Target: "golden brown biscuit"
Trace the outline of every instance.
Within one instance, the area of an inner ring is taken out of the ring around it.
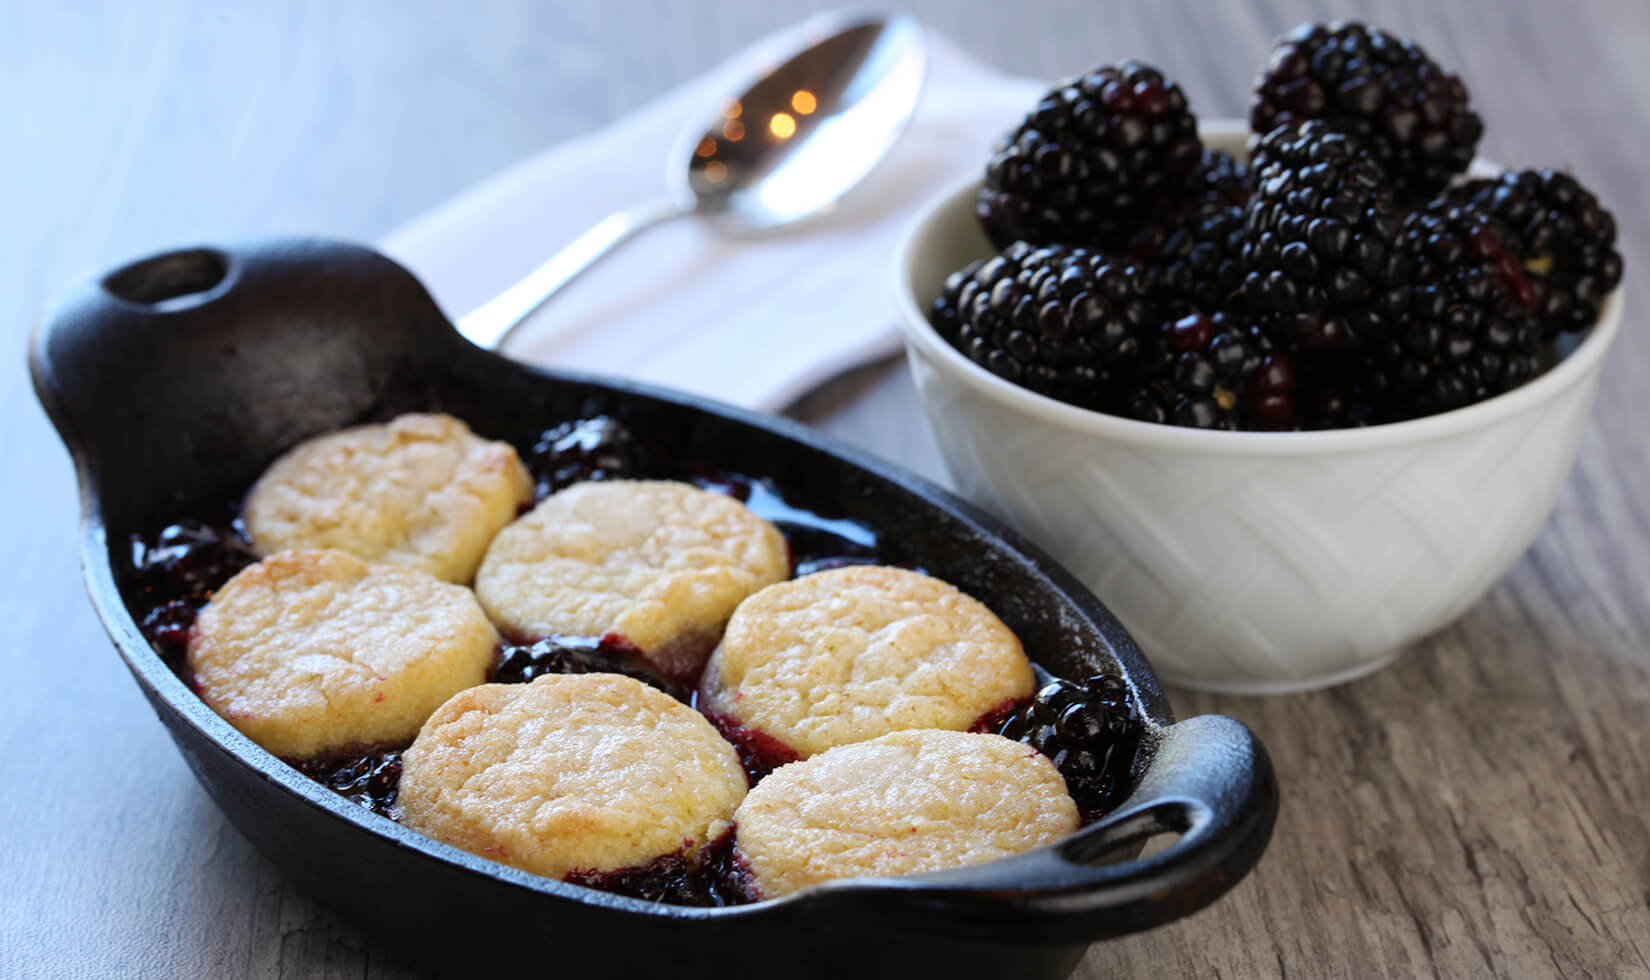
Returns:
[[[220,589],[201,613],[189,637],[188,664],[201,699],[265,749],[286,758],[307,757],[349,745],[404,742],[414,736],[427,717],[456,692],[483,682],[500,638],[468,590],[413,569],[371,565],[340,550],[278,552],[242,570]]]
[[[598,872],[638,867],[665,855],[696,849],[721,832],[746,791],[746,778],[735,752],[696,711],[639,681],[613,674],[551,674],[524,685],[484,685],[456,695],[430,718],[405,756],[398,800],[406,826],[464,849],[537,874],[561,879],[573,871]]]
[[[829,879],[865,876],[892,876],[971,865],[1007,856],[1060,839],[1079,828],[1078,811],[1053,763],[1035,750],[1000,736],[937,730],[895,732],[870,741],[837,747],[808,760],[781,767],[752,789],[735,813],[735,853],[748,863],[760,898],[775,898]]]
[[[557,635],[601,636],[615,634],[636,647],[664,672],[679,679],[694,677],[736,606],[751,593],[788,575],[788,549],[778,530],[729,496],[667,481],[605,481],[576,484],[551,496],[496,536],[476,576],[476,593],[490,617],[517,640]]]
[[[346,429],[307,440],[278,459],[260,478],[246,500],[243,519],[258,548],[265,553],[298,548],[338,548],[367,560],[421,569],[449,582],[468,583],[494,535],[533,497],[532,480],[512,446],[476,437],[462,421],[444,414],[407,414],[386,423]]]
[[[891,731],[925,728],[966,730],[987,713],[1033,693],[1034,674],[1017,638],[986,606],[944,582],[918,572],[882,566],[851,566],[817,573],[769,587],[740,604],[701,679],[702,709],[778,740],[805,758],[835,746],[878,737]]]

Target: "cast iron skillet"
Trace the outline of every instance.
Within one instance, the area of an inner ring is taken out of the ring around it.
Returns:
[[[411,274],[370,249],[327,241],[287,240],[230,248],[177,251],[144,259],[76,289],[37,329],[29,356],[36,391],[76,462],[82,498],[82,560],[92,602],[120,652],[202,785],[241,832],[298,883],[422,966],[459,973],[709,977],[745,976],[1066,977],[1089,942],[1153,927],[1190,913],[1224,894],[1255,864],[1269,839],[1278,802],[1274,775],[1264,748],[1241,723],[1209,715],[1176,723],[1143,655],[1103,606],[1035,546],[938,488],[788,421],[640,385],[530,369],[466,343]],[[199,501],[239,493],[278,454],[305,437],[401,410],[451,411],[483,434],[523,445],[557,421],[601,412],[726,470],[767,478],[797,503],[871,525],[894,553],[984,600],[1018,633],[1032,658],[1059,675],[1114,669],[1126,675],[1155,726],[1137,789],[1115,813],[1054,846],[988,865],[911,878],[836,882],[779,900],[732,908],[659,906],[536,877],[433,841],[349,803],[262,750],[203,705],[152,651],[122,603],[117,557],[133,532],[153,530]],[[1145,838],[1167,831],[1183,834],[1170,849],[1136,859]]]

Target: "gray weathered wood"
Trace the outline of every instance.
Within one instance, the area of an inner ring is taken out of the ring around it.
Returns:
[[[414,976],[416,964],[401,963],[292,888],[227,825],[194,783],[102,637],[76,576],[72,471],[31,396],[19,361],[27,330],[51,294],[85,273],[169,244],[299,230],[371,240],[471,183],[552,142],[588,131],[824,4],[797,0],[707,5],[666,0],[534,2],[207,3],[195,0],[5,4],[0,39],[0,321],[16,361],[0,378],[0,400],[13,424],[3,461],[7,555],[0,604],[11,647],[0,658],[0,976]],[[1176,693],[1180,714],[1223,711],[1253,724],[1274,751],[1285,793],[1275,841],[1260,870],[1219,905],[1182,923],[1093,949],[1078,976],[1650,977],[1650,435],[1641,401],[1650,384],[1650,337],[1640,326],[1650,248],[1650,186],[1640,176],[1650,155],[1650,7],[1637,0],[1539,4],[1524,0],[1455,3],[1351,3],[1366,16],[1417,38],[1468,78],[1490,129],[1482,149],[1503,162],[1567,164],[1593,185],[1622,221],[1631,319],[1606,372],[1594,425],[1554,520],[1511,574],[1461,619],[1373,678],[1328,692],[1267,700]],[[1239,115],[1268,38],[1320,9],[1304,0],[962,3],[917,0],[906,7],[994,64],[1047,77],[1130,55],[1156,62],[1183,80],[1203,116]],[[936,476],[939,463],[897,361],[816,393],[797,412],[838,434]]]

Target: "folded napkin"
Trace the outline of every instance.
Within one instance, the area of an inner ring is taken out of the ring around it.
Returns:
[[[778,410],[837,372],[895,351],[899,343],[892,289],[894,250],[917,209],[964,175],[981,171],[993,140],[1031,109],[1048,84],[1000,75],[930,31],[928,75],[921,103],[909,127],[877,169],[821,219],[758,237],[732,238],[691,217],[659,224],[619,247],[550,300],[504,345],[507,355],[529,362],[644,380],[760,410]],[[669,93],[597,133],[553,147],[476,186],[391,234],[381,247],[420,277],[447,313],[456,319],[503,290],[585,229],[613,212],[666,195],[665,168],[685,122],[708,120],[722,100],[754,76],[752,59],[743,58]]]

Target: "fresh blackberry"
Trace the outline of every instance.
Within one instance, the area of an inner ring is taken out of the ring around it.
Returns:
[[[1507,228],[1507,245],[1517,255],[1538,293],[1538,310],[1547,340],[1561,332],[1588,329],[1596,322],[1604,297],[1621,283],[1622,258],[1616,247],[1616,225],[1613,215],[1571,175],[1548,169],[1504,172],[1499,178],[1470,181],[1450,192],[1450,201],[1477,205]]]
[[[506,643],[500,647],[490,678],[494,683],[525,683],[545,674],[615,673],[633,677],[685,702],[688,693],[658,673],[647,659],[633,648],[594,637],[554,636],[528,644],[518,645]]]
[[[939,334],[949,343],[959,346],[958,336],[961,325],[960,296],[963,288],[986,263],[987,259],[976,259],[963,268],[951,273],[944,282],[941,293],[930,306],[929,320]]]
[[[1141,340],[1159,319],[1141,268],[1130,262],[1087,249],[1015,243],[1000,255],[978,265],[956,288],[954,301],[941,297],[939,319],[955,310],[955,333],[947,337],[959,350],[995,374],[1037,392],[1078,405],[1095,407],[1104,394],[1107,380],[1128,370],[1139,354]]]
[[[1167,198],[1179,194],[1185,178],[1198,168],[1203,156],[1195,118],[1180,87],[1154,68],[1131,60],[1117,66],[1102,66],[1049,92],[1017,128],[1003,138],[988,162],[975,210],[988,236],[1001,249],[1016,241],[1114,247],[1126,239],[1131,226]]]
[[[1535,311],[1536,295],[1492,220],[1483,211],[1442,201],[1407,217],[1401,243],[1413,283],[1408,316],[1371,348],[1372,382],[1390,419],[1414,418],[1468,405],[1515,387],[1533,378],[1542,368],[1542,330]]]
[[[1364,427],[1384,420],[1380,411],[1379,390],[1384,378],[1370,371],[1367,356],[1361,353],[1297,354],[1297,387],[1295,400],[1299,427],[1308,430],[1322,430]]]
[[[543,432],[527,456],[526,465],[535,478],[539,499],[578,482],[594,480],[635,478],[647,471],[648,457],[643,446],[624,424],[608,416],[597,416],[565,422]]]
[[[1240,207],[1248,202],[1253,192],[1252,174],[1250,166],[1226,151],[1206,148],[1199,164],[1187,178],[1182,193],[1182,199],[1195,205],[1207,204]]]
[[[1163,226],[1161,241],[1138,240],[1135,245],[1145,266],[1149,285],[1165,316],[1177,318],[1195,312],[1214,312],[1230,308],[1241,291],[1244,277],[1242,255],[1245,221],[1242,207],[1206,204]]]
[[[1295,374],[1290,357],[1273,351],[1264,333],[1228,314],[1193,313],[1165,325],[1151,361],[1144,366],[1120,408],[1125,415],[1145,421],[1204,429],[1290,429],[1296,424],[1293,397]]]
[[[1079,683],[1057,678],[1044,686],[1022,708],[1008,716],[997,731],[1005,737],[1023,742],[1049,757],[1059,769],[1086,822],[1114,808],[1131,790],[1131,778],[1144,727],[1134,715],[1127,685],[1117,676],[1099,673]]]
[[[1275,130],[1262,139],[1256,151],[1256,192],[1245,209],[1244,300],[1250,312],[1277,326],[1276,339],[1287,346],[1313,352],[1357,348],[1379,336],[1391,318],[1402,313],[1407,297],[1397,263],[1395,240],[1401,219],[1383,173],[1359,141],[1317,121]]]
[[[1414,42],[1353,21],[1304,24],[1278,39],[1254,87],[1249,126],[1257,138],[1277,127],[1319,118],[1365,141],[1403,200],[1425,199],[1442,190],[1453,175],[1463,172],[1471,161],[1484,126],[1481,119],[1470,107],[1467,89],[1458,76],[1446,72]]]

